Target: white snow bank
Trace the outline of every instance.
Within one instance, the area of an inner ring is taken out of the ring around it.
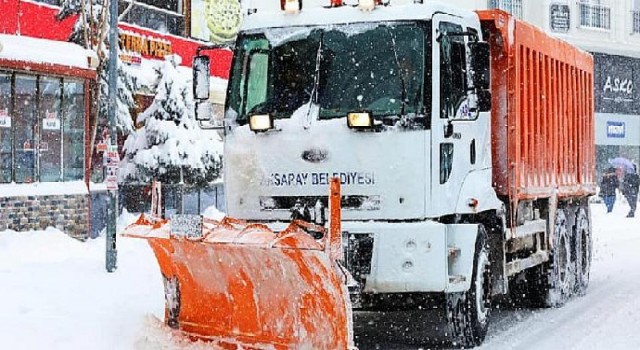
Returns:
[[[191,350],[212,349],[211,344],[192,343],[182,338],[163,324],[164,310],[164,292],[161,274],[152,250],[144,240],[117,236],[118,268],[113,274],[105,271],[105,251],[106,245],[104,237],[83,242],[73,239],[56,229],[50,228],[44,231],[19,232],[11,231],[0,231],[0,300],[4,301],[3,310],[0,314],[0,349],[36,349],[63,350],[84,349],[101,350],[122,349],[178,349]],[[118,219],[118,233],[138,218],[139,214],[124,212]],[[215,216],[222,214],[210,208],[208,212]]]
[[[85,69],[91,68],[89,64],[90,59],[97,63],[97,56],[93,51],[87,50],[78,45],[72,43],[49,40],[23,36],[0,34],[0,59],[4,59],[42,64],[55,64]]]
[[[216,220],[220,220],[224,218],[225,214],[217,209],[215,206],[210,206],[203,212],[203,216]]]
[[[188,342],[163,324],[164,302],[162,279],[154,255],[144,240],[118,237],[118,270],[111,274],[104,272],[105,240],[100,238],[82,243],[54,229],[44,231],[21,233],[10,231],[0,232],[0,300],[4,301],[0,319],[0,349],[94,350],[165,349],[199,350],[212,348],[209,344]],[[591,284],[586,296],[574,299],[561,309],[515,311],[504,317],[493,318],[489,337],[480,349],[611,349],[635,349],[640,347],[640,334],[637,330],[640,319],[640,302],[637,297],[640,275],[640,217],[625,219],[628,206],[620,197],[611,214],[605,214],[604,204],[592,204],[594,223],[594,254]],[[137,214],[125,213],[119,217],[119,230],[137,218]],[[207,208],[205,215],[214,217],[222,214],[213,208]]]

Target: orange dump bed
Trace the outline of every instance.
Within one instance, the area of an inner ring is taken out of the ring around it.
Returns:
[[[498,194],[509,198],[513,205],[522,199],[549,198],[557,191],[559,197],[581,196],[595,193],[595,148],[593,78],[594,70],[592,56],[568,43],[548,35],[538,28],[519,20],[505,12],[498,10],[478,11],[485,38],[490,42],[492,59],[492,128],[493,138],[492,151],[494,172],[493,177],[494,185]]]

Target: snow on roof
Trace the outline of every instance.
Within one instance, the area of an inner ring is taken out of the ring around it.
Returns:
[[[243,31],[264,28],[299,26],[321,25],[366,22],[431,19],[434,14],[438,12],[455,14],[467,18],[473,18],[477,19],[477,15],[472,11],[455,8],[443,3],[429,1],[424,4],[417,4],[393,5],[385,7],[381,6],[372,11],[363,11],[353,6],[345,6],[338,8],[328,8],[320,7],[307,9],[305,6],[299,14],[286,14],[282,11],[259,11],[255,14],[245,17],[242,29]]]
[[[72,43],[49,40],[23,36],[0,34],[0,59],[12,60],[42,64],[54,64],[83,69],[93,69],[89,64],[89,58],[93,58],[97,63],[97,56],[93,51],[85,49],[78,45]]]

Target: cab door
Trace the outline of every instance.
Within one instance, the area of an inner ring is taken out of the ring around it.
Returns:
[[[468,45],[469,35],[473,33],[473,24],[465,22],[463,18],[442,14],[433,16],[433,38],[432,53],[433,75],[432,88],[433,94],[431,152],[431,193],[429,206],[431,215],[436,217],[455,213],[455,209],[458,202],[463,181],[470,172],[477,167],[476,155],[478,144],[476,127],[478,114],[470,108],[471,89],[469,53]]]

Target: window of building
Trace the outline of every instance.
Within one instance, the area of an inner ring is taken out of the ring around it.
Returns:
[[[13,113],[14,148],[14,179],[16,183],[29,183],[35,181],[36,159],[35,158],[37,128],[36,109],[37,80],[35,76],[16,74],[15,79],[15,107]]]
[[[522,0],[489,0],[488,5],[488,9],[501,9],[510,13],[518,18],[522,18]]]
[[[63,0],[33,0],[37,2],[49,4],[49,5],[60,6]]]
[[[635,0],[633,1],[632,22],[632,33],[640,33],[640,0]]]
[[[52,78],[44,77],[40,79],[40,89],[41,93],[40,106],[41,114],[39,120],[41,133],[39,146],[40,164],[40,181],[47,182],[57,182],[62,180],[62,165],[61,151],[62,147],[61,108],[61,79],[57,78]]]
[[[10,116],[12,115],[11,94],[11,80],[12,78],[10,74],[0,72],[0,183],[4,183],[11,182],[12,178],[12,146],[13,142],[12,135],[12,120]]]
[[[182,1],[178,0],[143,0],[135,2],[127,13],[122,17],[121,21],[158,31],[163,33],[167,33],[181,36],[185,36],[185,19],[183,13],[183,8]],[[119,0],[119,13],[122,14],[129,6],[131,2],[126,0]]]
[[[0,165],[0,183],[58,182],[64,180],[82,180],[84,176],[85,118],[85,107],[84,82],[80,80],[72,80],[43,76],[6,72],[0,72]]]
[[[85,112],[84,107],[84,84],[80,81],[65,81],[63,91],[64,91],[63,102],[64,117],[63,140],[63,159],[64,165],[63,172],[65,181],[79,180],[83,179],[84,171],[84,118],[78,118],[77,116],[84,116]]]
[[[599,0],[582,0],[579,2],[580,14],[580,27],[604,29],[609,30],[611,27],[611,10],[609,6],[602,5]]]

